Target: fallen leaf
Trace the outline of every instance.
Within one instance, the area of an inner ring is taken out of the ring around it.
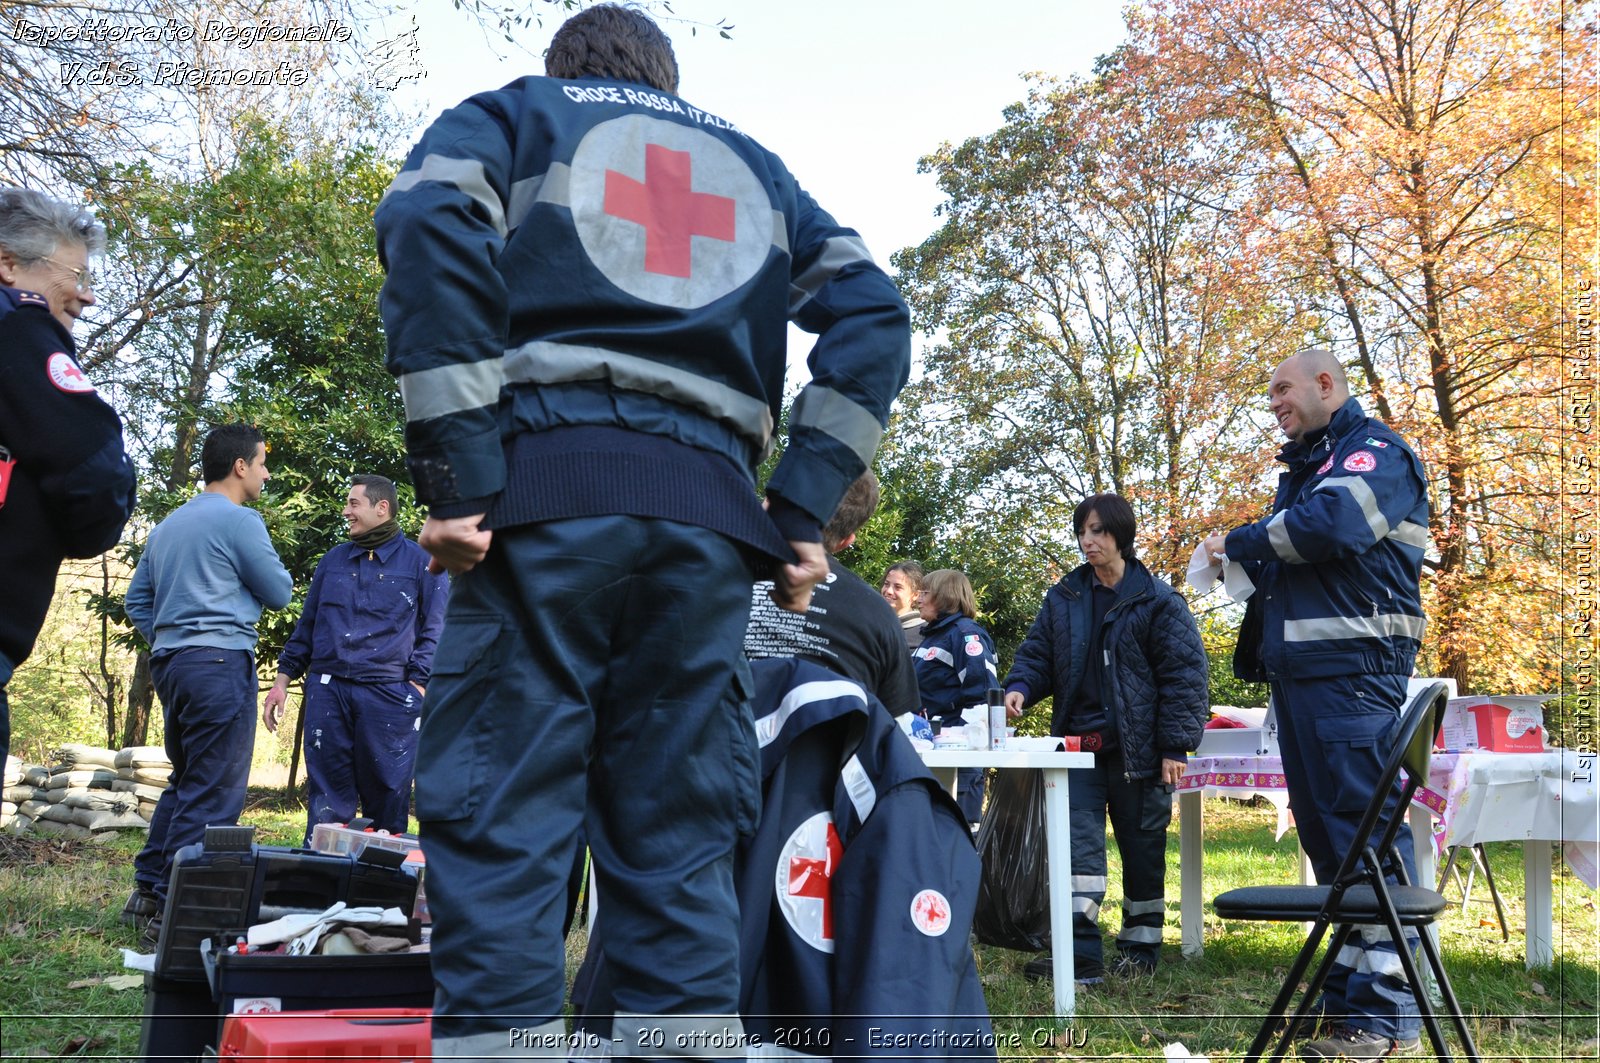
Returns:
[[[143,989],[145,982],[145,977],[141,974],[121,974],[104,978],[104,983],[108,988],[118,991],[123,991],[133,989]]]

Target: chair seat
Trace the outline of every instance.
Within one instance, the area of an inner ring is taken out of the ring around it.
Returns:
[[[1218,917],[1264,921],[1306,922],[1315,920],[1328,902],[1331,891],[1329,886],[1284,884],[1243,887],[1224,892],[1214,899],[1214,909]],[[1402,925],[1421,925],[1432,921],[1449,904],[1441,894],[1427,887],[1390,885],[1388,889]],[[1375,891],[1371,886],[1359,885],[1349,889],[1341,899],[1338,910],[1329,914],[1334,922],[1381,922]]]

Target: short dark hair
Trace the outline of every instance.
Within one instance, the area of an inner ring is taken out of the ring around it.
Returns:
[[[557,30],[546,53],[545,67],[547,76],[566,79],[598,77],[644,84],[676,95],[679,79],[678,66],[670,40],[654,21],[640,10],[611,3],[603,3],[583,10],[569,19]]]
[[[383,501],[388,502],[391,516],[396,516],[398,506],[398,495],[393,480],[377,474],[356,474],[351,477],[351,486],[363,488],[366,499],[373,504]]]
[[[226,479],[230,473],[236,460],[243,459],[248,464],[254,460],[257,446],[264,444],[264,436],[254,425],[235,423],[215,427],[207,435],[202,446],[201,461],[203,480],[208,485]]]
[[[891,573],[900,572],[909,580],[915,590],[921,590],[925,580],[925,569],[918,561],[908,559],[897,562],[891,565],[885,570],[884,579]]]
[[[1086,497],[1075,509],[1073,515],[1073,527],[1075,536],[1080,537],[1091,514],[1097,515],[1105,530],[1111,533],[1122,557],[1131,561],[1135,556],[1134,539],[1136,531],[1136,521],[1130,504],[1120,495],[1113,493],[1103,493]]]
[[[832,517],[822,529],[823,544],[828,553],[834,553],[844,541],[861,528],[876,510],[880,499],[880,486],[875,474],[868,468],[847,490],[837,507]]]

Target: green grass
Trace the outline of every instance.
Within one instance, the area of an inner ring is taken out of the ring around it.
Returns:
[[[119,949],[134,946],[135,932],[117,923],[142,835],[124,834],[112,845],[0,838],[0,1058],[133,1058],[138,1046],[142,991],[111,989],[98,980],[123,973]],[[1207,907],[1204,956],[1185,960],[1179,949],[1177,831],[1169,836],[1168,915],[1161,968],[1152,980],[1113,982],[1078,994],[1078,1015],[1069,1026],[1050,1020],[1053,997],[1049,982],[1031,983],[1021,975],[1026,954],[982,946],[976,949],[979,969],[1004,1056],[1082,1059],[1116,1057],[1161,1058],[1163,1045],[1176,1041],[1216,1062],[1241,1056],[1301,940],[1296,927],[1220,922]],[[1465,915],[1453,906],[1440,928],[1446,963],[1486,1060],[1596,1059],[1600,895],[1574,878],[1557,857],[1555,966],[1530,972],[1523,968],[1521,844],[1487,846],[1511,926],[1511,941],[1502,942],[1486,889],[1479,881]],[[1271,810],[1209,799],[1205,804],[1206,896],[1252,882],[1294,880],[1294,835],[1273,841]],[[243,821],[256,826],[262,843],[295,844],[304,828],[299,805],[257,793]],[[1115,932],[1117,905],[1109,903],[1102,923],[1109,935]],[[1114,854],[1108,899],[1121,896]],[[582,930],[569,943],[569,957],[582,956]]]

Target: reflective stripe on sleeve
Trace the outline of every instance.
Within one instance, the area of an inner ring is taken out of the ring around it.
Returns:
[[[401,171],[383,197],[406,192],[423,182],[434,182],[452,186],[481,206],[487,215],[490,223],[502,238],[508,233],[504,205],[489,183],[483,165],[480,161],[428,154],[416,169]]]
[[[1269,521],[1267,527],[1268,541],[1279,558],[1290,563],[1306,563],[1304,558],[1300,555],[1291,542],[1285,522],[1286,510],[1273,516]]]
[[[502,381],[502,359],[495,358],[477,362],[446,365],[402,374],[397,378],[409,424],[442,416],[492,406],[498,402]]]
[[[848,446],[866,466],[870,464],[882,437],[883,429],[874,414],[859,404],[833,389],[811,384],[801,391],[794,404],[791,414],[791,427],[808,427],[822,432]]]
[[[799,276],[791,280],[788,312],[792,317],[845,266],[861,261],[872,262],[871,254],[858,236],[839,235],[828,239],[817,257]]]

